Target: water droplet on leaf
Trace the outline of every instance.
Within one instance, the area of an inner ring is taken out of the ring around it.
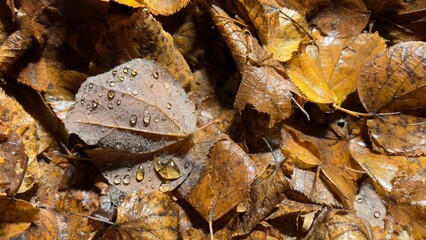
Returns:
[[[148,126],[150,122],[151,116],[150,114],[146,109],[144,114],[143,121],[143,122],[145,126]]]
[[[158,79],[159,75],[157,70],[155,70],[152,72],[152,76],[156,79]]]
[[[89,89],[92,89],[94,85],[93,83],[89,83]]]
[[[377,218],[379,218],[381,214],[380,213],[379,211],[375,211],[374,213],[374,217]]]
[[[124,81],[124,77],[120,77],[119,79],[122,83]]]
[[[117,98],[116,103],[118,107],[121,103],[121,100],[119,99],[118,100]]]
[[[135,88],[132,92],[132,94],[136,96],[138,93],[138,92]]]
[[[123,179],[123,183],[124,185],[128,185],[129,184],[131,180],[130,175],[125,175]]]
[[[134,78],[137,74],[137,72],[134,68],[131,73],[131,74]]]
[[[136,179],[139,183],[140,182],[144,179],[144,170],[142,165],[140,165],[137,170],[136,175]]]
[[[157,123],[159,122],[159,118],[157,117],[158,116],[154,117],[154,122]]]
[[[133,113],[130,117],[129,122],[132,127],[136,125],[137,121],[137,116],[134,114]]]
[[[166,109],[171,109],[172,106],[171,103],[167,103],[166,107],[168,108]]]
[[[115,96],[115,91],[113,90],[109,90],[107,95],[108,99],[108,100],[112,100]]]
[[[117,185],[121,183],[121,177],[118,175],[116,175],[113,180],[113,182],[116,186]]]
[[[95,110],[98,106],[99,103],[97,99],[93,99],[95,100],[92,100],[92,109]]]
[[[117,73],[117,70],[113,70],[112,73],[114,77]]]
[[[165,89],[169,89],[170,87],[170,85],[166,82],[163,83]]]
[[[129,68],[125,67],[124,66],[123,73],[127,74],[128,73],[128,69]]]
[[[168,160],[166,163],[163,163],[160,158],[159,159],[158,157],[154,159],[154,167],[157,172],[165,179],[176,179],[180,177],[181,176],[181,172],[179,168],[173,159]]]

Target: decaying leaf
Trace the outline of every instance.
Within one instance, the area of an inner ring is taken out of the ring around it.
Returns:
[[[312,227],[305,237],[305,239],[341,239],[339,238],[348,239],[362,239],[369,240],[373,239],[370,225],[362,219],[351,213],[347,211],[338,209],[334,210],[328,207],[324,207],[313,223]]]
[[[27,51],[31,46],[33,42],[32,36],[27,32],[18,30],[12,34],[7,37],[5,41],[1,41],[0,50],[0,77],[2,77],[19,57]]]
[[[361,69],[368,58],[373,56],[385,48],[384,40],[376,33],[372,34],[363,33],[356,37],[341,39],[330,36],[326,37],[319,37],[315,42],[315,44],[311,44],[301,47],[301,52],[288,62],[288,72],[289,76],[308,100],[316,103],[329,104],[331,103],[339,105],[346,99],[347,95],[356,90],[356,82]]]
[[[239,87],[234,105],[237,109],[242,110],[249,104],[253,105],[259,112],[269,113],[270,117],[270,121],[269,126],[271,127],[277,122],[287,118],[292,112],[292,107],[291,100],[293,95],[292,92],[298,93],[297,89],[289,80],[285,78],[285,72],[281,65],[271,57],[269,53],[262,48],[255,38],[232,22],[228,20],[231,18],[221,9],[215,5],[211,5],[210,12],[214,21],[225,40],[235,60],[243,79]]]
[[[38,122],[30,116],[16,100],[8,96],[0,89],[0,125],[1,131],[4,137],[1,141],[2,148],[0,158],[4,160],[0,162],[0,166],[4,164],[1,169],[10,179],[9,186],[6,188],[20,193],[24,192],[33,186],[34,182],[38,180],[39,176],[38,162],[37,161],[36,156],[48,146],[43,143],[48,142],[51,137],[49,135],[45,135],[41,140],[38,131],[41,127]],[[21,175],[25,168],[27,168],[22,184],[19,188],[19,190],[15,188],[18,180],[13,178]]]
[[[320,30],[329,36],[337,38],[344,38],[356,36],[364,29],[368,22],[370,14],[367,9],[362,0],[321,0],[319,1],[313,1],[311,8],[315,9],[311,14],[313,17],[311,21],[313,24],[317,25]]]
[[[191,0],[168,0],[164,1],[152,0],[113,0],[116,2],[135,8],[148,7],[151,12],[156,15],[171,15],[175,13],[187,5],[190,1]],[[101,0],[104,1],[106,0]]]
[[[223,140],[218,141],[210,150],[205,169],[198,180],[198,182],[184,198],[207,220],[215,221],[227,213],[241,202],[247,193],[251,184],[255,177],[255,173],[256,169],[254,164],[245,152],[228,137],[222,136]]]
[[[98,145],[103,147],[112,148],[118,151],[128,151],[136,153],[149,152],[154,152],[171,145],[187,137],[195,130],[196,122],[193,103],[189,100],[185,92],[171,76],[160,66],[150,60],[136,59],[111,69],[109,72],[88,79],[80,88],[79,92],[76,96],[76,103],[74,108],[66,118],[65,124],[69,131],[76,134],[89,145]]]
[[[183,57],[175,47],[172,36],[163,30],[161,24],[150,14],[148,9],[141,9],[133,14],[132,16],[121,21],[117,21],[111,24],[109,31],[102,37],[100,42],[96,45],[96,53],[90,66],[91,72],[97,74],[105,72],[116,66],[124,63],[136,58],[143,58],[155,60],[161,66],[169,72],[182,86],[187,87],[192,83],[193,77],[188,65]]]
[[[414,156],[426,153],[426,123],[424,118],[403,114],[394,115],[397,113],[423,109],[426,107],[426,44],[423,42],[406,42],[394,46],[379,53],[366,64],[362,70],[358,80],[358,90],[361,101],[367,111],[375,114],[376,118],[368,120],[369,129],[374,148],[378,150],[384,150],[389,153],[394,154],[403,154],[407,156]]]
[[[401,226],[412,228],[413,234],[424,238],[426,235],[426,207],[425,203],[426,195],[425,186],[424,182],[426,178],[425,174],[426,158],[421,156],[416,159],[400,156],[389,156],[376,153],[367,148],[362,140],[358,139],[352,139],[350,146],[350,150],[353,157],[366,172],[375,183],[376,190],[388,203],[388,212],[397,222]]]
[[[248,12],[249,16],[256,28],[260,38],[266,50],[271,53],[276,60],[285,62],[292,57],[292,53],[298,50],[300,42],[303,40],[306,35],[303,29],[309,29],[308,25],[303,16],[296,11],[285,7],[280,7],[274,0],[244,0],[244,5]]]
[[[145,194],[143,191],[129,193],[122,205],[117,209],[118,214],[116,222],[116,225],[110,227],[104,235],[102,239],[122,239],[126,240],[135,239],[178,239],[179,233],[178,227],[179,223],[179,207],[165,194],[160,192],[156,192],[149,194]]]
[[[26,230],[30,225],[38,216],[39,209],[34,207],[29,203],[23,200],[17,199],[12,199],[4,196],[0,196],[0,237],[5,238],[12,237]]]
[[[344,206],[351,208],[357,191],[357,187],[355,182],[358,177],[355,173],[347,171],[345,167],[351,167],[353,163],[350,158],[347,141],[340,141],[324,139],[321,139],[306,135],[294,129],[286,127],[281,130],[283,142],[282,141],[281,150],[285,156],[289,157],[294,162],[295,166],[304,169],[318,168],[324,180],[333,191],[341,200]]]

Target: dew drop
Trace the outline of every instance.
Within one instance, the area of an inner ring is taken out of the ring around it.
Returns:
[[[117,106],[121,105],[121,101],[122,100],[118,99],[116,101]]]
[[[172,106],[171,103],[167,103],[166,107],[168,108],[166,109],[171,109]]]
[[[131,73],[131,74],[134,78],[137,74],[137,72],[134,68]]]
[[[358,196],[357,195],[356,200],[358,203],[362,203],[364,200],[362,196]]]
[[[184,166],[184,168],[188,168],[190,164],[189,161],[187,161]]]
[[[113,81],[111,81],[109,85],[111,86],[109,87],[114,87],[115,86],[115,82]]]
[[[95,110],[98,106],[99,103],[97,99],[93,99],[95,100],[92,100],[92,110]]]
[[[159,118],[158,117],[154,117],[154,122],[157,123],[159,122]]]
[[[113,182],[116,186],[117,185],[121,183],[121,177],[118,175],[116,175],[113,180]]]
[[[130,175],[125,175],[123,179],[123,184],[125,185],[129,185],[129,184],[131,180],[131,179]]]
[[[122,83],[124,81],[124,77],[120,76],[122,77],[119,77],[119,79]]]
[[[114,77],[117,73],[117,70],[113,70],[112,73]]]
[[[84,102],[85,98],[83,97],[80,98],[81,105],[84,105]]]
[[[170,191],[170,187],[169,184],[165,183],[162,183],[159,188],[160,191],[162,192],[166,192]]]
[[[143,121],[143,122],[145,126],[148,126],[150,122],[151,118],[151,115],[150,114],[146,109],[144,114]]]
[[[89,83],[89,89],[92,89],[94,85],[93,83]]]
[[[169,89],[170,87],[168,83],[166,82],[163,83],[165,89]]]
[[[132,94],[136,96],[138,93],[138,92],[135,88],[132,92]]]
[[[135,126],[137,122],[137,116],[134,114],[133,113],[130,117],[129,122],[131,126]]]
[[[159,75],[157,70],[155,70],[152,72],[152,76],[156,79],[158,79]]]
[[[115,96],[115,91],[113,90],[109,90],[107,96],[108,100],[112,100]]]
[[[152,181],[153,178],[151,177],[147,179],[149,180],[147,181]]]
[[[377,218],[379,218],[381,214],[380,213],[379,211],[375,211],[374,213],[374,217]]]
[[[128,72],[128,68],[126,66],[123,70],[123,73],[127,74]]]
[[[99,93],[98,96],[101,97],[102,97],[102,93]]]
[[[192,113],[195,113],[197,111],[194,109],[193,108]]]
[[[140,165],[137,170],[136,175],[136,179],[139,183],[140,182],[144,179],[144,170],[142,165]]]

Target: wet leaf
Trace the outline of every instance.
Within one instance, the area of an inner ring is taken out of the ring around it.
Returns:
[[[307,169],[318,168],[322,178],[339,198],[344,206],[351,208],[357,189],[355,182],[358,176],[352,172],[348,172],[345,167],[353,166],[353,163],[350,159],[348,142],[316,138],[311,136],[309,136],[288,127],[286,127],[281,130],[283,142],[281,146],[281,150],[285,156],[290,157],[296,166],[303,169]],[[304,194],[309,196],[307,193]]]
[[[158,15],[171,15],[177,12],[181,9],[185,7],[190,1],[191,0],[169,0],[165,1],[153,0],[144,0],[145,3],[150,10],[153,14]]]
[[[373,150],[382,151],[392,154],[397,154],[402,153],[407,156],[416,156],[426,153],[426,118],[424,118],[402,114],[397,115],[379,116],[374,119],[371,119],[367,121],[370,137],[373,143]]]
[[[364,29],[368,22],[370,14],[367,9],[362,0],[321,0],[313,2],[314,9],[311,14],[313,17],[311,21],[314,24],[323,32],[327,35],[332,37],[341,38],[353,37],[359,34]]]
[[[396,154],[410,156],[416,156],[426,153],[425,131],[426,122],[424,118],[403,114],[394,115],[397,113],[423,109],[426,107],[426,98],[424,97],[426,93],[426,60],[425,53],[426,45],[422,42],[406,42],[394,46],[377,54],[374,58],[367,62],[362,70],[358,80],[358,90],[361,101],[367,111],[374,114],[375,118],[368,121],[370,137],[376,150],[383,150],[391,154]],[[388,115],[382,113],[392,113]]]
[[[222,136],[223,140],[218,141],[210,150],[205,169],[198,180],[198,182],[185,197],[185,198],[205,219],[215,221],[227,213],[241,202],[247,193],[251,184],[255,177],[255,165],[245,152],[228,137]]]
[[[29,203],[23,200],[17,199],[13,199],[6,197],[0,196],[0,236],[7,238],[12,237],[26,230],[30,225],[38,216],[39,209],[34,207]]]
[[[361,101],[367,111],[375,113],[381,113],[421,109],[426,107],[426,59],[425,55],[426,49],[426,44],[423,42],[405,42],[393,46],[388,49],[382,51],[364,65],[358,79],[358,90]]]
[[[234,23],[229,21],[229,17],[223,10],[216,6],[212,5],[210,12],[214,21],[225,40],[236,62],[238,68],[243,78],[238,90],[234,105],[237,109],[242,110],[249,104],[253,105],[259,112],[269,113],[270,117],[269,127],[273,127],[274,123],[285,119],[292,114],[292,110],[291,99],[293,95],[292,92],[298,92],[295,86],[289,80],[284,77],[284,70],[281,65],[270,56],[260,45],[255,38],[249,35],[249,33],[243,30]]]
[[[133,192],[127,195],[122,205],[118,209],[118,214],[116,224],[108,229],[102,239],[178,239],[179,233],[178,229],[179,217],[179,207],[166,194],[159,192],[155,192],[150,194],[146,194],[142,191],[137,192]]]
[[[361,69],[368,58],[373,56],[385,48],[384,40],[377,34],[370,34],[364,33],[356,37],[341,39],[330,36],[326,37],[319,37],[315,42],[315,44],[311,44],[301,47],[301,52],[288,62],[288,72],[289,76],[308,100],[317,103],[329,104],[332,103],[339,105],[346,99],[347,95],[356,90],[356,82]]]
[[[385,204],[382,200],[379,194],[375,191],[374,186],[371,179],[364,181],[360,188],[359,192],[354,203],[355,214],[359,217],[364,219],[369,222],[372,227],[384,228],[385,223],[384,221],[387,214],[387,210]]]
[[[362,219],[349,212],[345,210],[336,209],[334,210],[328,207],[325,207],[318,216],[315,220],[311,229],[307,234],[306,239],[337,239],[341,238],[350,239],[364,239],[369,240],[373,238],[370,225]]]
[[[66,118],[65,124],[71,133],[75,133],[89,145],[97,145],[108,148],[112,148],[118,151],[127,151],[137,153],[157,151],[173,144],[187,137],[195,130],[196,124],[193,104],[188,98],[184,91],[170,75],[153,61],[140,59],[136,59],[116,67],[106,73],[92,77],[82,84],[76,98],[76,103],[74,108]]]
[[[2,154],[0,157],[5,160],[0,162],[0,165],[6,164],[2,167],[9,179],[9,186],[10,190],[20,193],[24,192],[33,186],[34,182],[38,181],[39,175],[39,170],[36,156],[47,147],[46,142],[50,142],[52,136],[48,135],[44,135],[40,125],[37,121],[30,116],[16,100],[8,96],[0,89],[0,116],[2,133],[7,137],[1,143],[2,148],[0,151]],[[27,170],[21,186],[17,189],[12,187],[19,187],[15,184],[20,180],[14,179],[21,175],[27,166]],[[44,136],[42,139],[38,132],[39,129]]]
[[[248,12],[249,16],[256,28],[260,38],[266,50],[271,53],[276,60],[285,62],[292,57],[292,53],[298,50],[300,42],[303,40],[306,34],[303,29],[307,30],[309,28],[307,23],[303,16],[296,11],[285,7],[280,7],[274,0],[244,0],[244,5]]]
[[[1,41],[2,43],[0,46],[0,78],[6,73],[16,60],[18,60],[22,54],[24,54],[31,46],[33,42],[32,36],[27,32],[18,30],[6,38],[5,41]]]
[[[183,57],[175,47],[172,36],[163,30],[162,25],[150,14],[148,9],[141,9],[128,18],[111,23],[109,27],[109,31],[104,35],[96,46],[96,53],[90,66],[92,73],[98,74],[108,71],[112,68],[136,58],[144,58],[154,60],[171,74],[182,86],[187,87],[192,83],[193,77],[188,65]]]

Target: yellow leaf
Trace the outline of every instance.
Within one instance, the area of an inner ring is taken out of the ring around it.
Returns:
[[[332,103],[339,105],[345,100],[347,95],[355,91],[357,84],[357,79],[361,69],[367,59],[376,54],[385,48],[384,40],[377,34],[369,34],[365,33],[353,38],[348,38],[342,39],[330,37],[321,37],[313,43],[302,47],[300,54],[289,61],[288,70],[289,76],[308,100],[317,103],[329,104]]]
[[[135,8],[144,7],[145,5],[143,4],[143,0],[114,0],[115,2],[125,5]]]

